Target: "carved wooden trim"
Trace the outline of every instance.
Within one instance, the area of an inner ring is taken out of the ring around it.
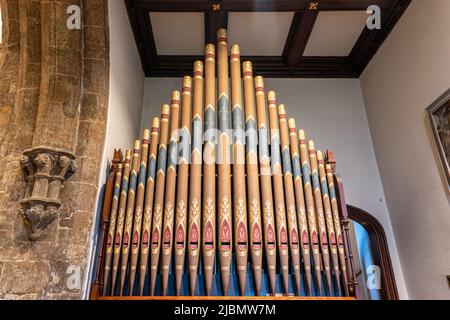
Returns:
[[[391,260],[386,235],[384,229],[379,221],[370,214],[365,211],[351,205],[347,205],[348,216],[352,220],[362,225],[368,231],[371,248],[375,264],[379,266],[381,270],[381,298],[384,300],[399,300],[398,292],[395,277]]]
[[[104,197],[101,217],[100,246],[97,258],[97,266],[95,275],[96,275],[94,282],[92,286],[90,300],[97,300],[98,296],[103,296],[104,288],[104,259],[107,231],[108,226],[111,218],[111,207],[114,194],[114,190],[115,178],[121,168],[119,168],[119,164],[123,162],[123,155],[121,149],[114,151],[114,156],[109,169],[109,173],[106,180]]]
[[[336,189],[336,194],[338,201],[340,217],[343,230],[343,234],[344,246],[346,254],[347,268],[349,283],[349,291],[351,296],[355,296],[359,300],[360,298],[360,293],[359,284],[357,280],[356,271],[354,262],[353,249],[350,240],[350,236],[349,223],[350,223],[345,197],[344,187],[342,178],[334,173],[334,181]],[[331,164],[334,171],[335,169],[335,164]],[[330,159],[330,153],[327,158]]]

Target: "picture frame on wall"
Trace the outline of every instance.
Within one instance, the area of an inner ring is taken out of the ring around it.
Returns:
[[[433,136],[439,155],[440,160],[446,177],[448,190],[450,191],[450,89],[449,89],[442,95],[430,106],[426,110],[433,134]]]

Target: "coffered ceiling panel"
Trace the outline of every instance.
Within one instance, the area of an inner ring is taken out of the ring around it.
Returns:
[[[305,56],[348,56],[351,52],[358,39],[366,25],[368,15],[366,11],[328,11],[319,13],[315,24],[304,53]]]
[[[157,52],[160,55],[201,55],[204,50],[204,13],[181,13],[159,12],[151,12],[150,16]]]
[[[240,44],[242,54],[248,56],[281,56],[283,52],[294,14],[293,12],[231,12],[229,15],[229,27],[228,27],[230,43],[235,44]]]

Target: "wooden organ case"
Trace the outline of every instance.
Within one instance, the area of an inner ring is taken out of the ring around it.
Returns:
[[[193,77],[185,76],[181,92],[173,91],[170,105],[162,106],[161,117],[153,119],[152,128],[144,131],[142,140],[136,140],[133,150],[115,152],[104,192],[99,246],[97,255],[95,280],[91,287],[91,299],[181,299],[266,299],[358,299],[359,293],[349,236],[349,224],[342,182],[335,172],[336,162],[332,151],[320,152],[303,130],[297,130],[295,119],[288,119],[286,106],[278,104],[276,92],[266,92],[263,77],[254,76],[251,61],[241,62],[239,46],[235,45],[229,50],[226,29],[218,32],[217,45],[206,45],[205,60],[194,63]]]

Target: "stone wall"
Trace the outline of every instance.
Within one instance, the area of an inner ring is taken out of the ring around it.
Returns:
[[[109,54],[107,0],[0,0],[3,23],[3,42],[0,48],[0,160],[0,299],[82,299],[82,288],[87,272],[90,239],[95,217],[95,202],[107,121]],[[26,193],[27,179],[21,167],[24,151],[39,147],[52,150],[58,149],[75,156],[75,174],[65,181],[60,198],[62,204],[56,220],[45,229],[37,241],[31,241],[28,221],[24,218],[21,203]],[[67,8],[71,5],[79,5],[82,15],[82,30],[69,30],[67,26]]]

